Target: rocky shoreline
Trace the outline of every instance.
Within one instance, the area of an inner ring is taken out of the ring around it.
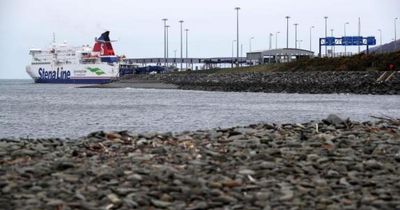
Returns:
[[[137,134],[126,131],[105,133],[95,132],[83,138],[72,140],[50,139],[21,139],[17,140],[0,139],[0,205],[2,209],[55,209],[59,210],[80,209],[182,209],[190,210],[201,209],[377,209],[400,209],[400,120],[388,119],[372,122],[354,122],[331,115],[321,122],[311,122],[300,124],[258,124],[241,127],[177,133],[151,133]]]
[[[297,71],[295,72],[263,72],[241,73],[203,73],[199,72],[185,73],[173,73],[154,75],[136,75],[128,77],[116,82],[115,86],[121,83],[121,87],[125,87],[127,81],[133,81],[137,80],[142,81],[158,81],[169,84],[175,85],[181,89],[194,90],[217,91],[252,92],[281,93],[304,93],[319,94],[342,93],[365,94],[396,95],[400,94],[400,75],[398,72],[389,82],[379,83],[375,82],[383,72],[379,71],[328,71],[320,72],[312,71],[308,72],[304,71]]]

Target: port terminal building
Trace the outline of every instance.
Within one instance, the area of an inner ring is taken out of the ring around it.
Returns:
[[[276,63],[284,63],[304,58],[310,58],[314,57],[314,52],[307,50],[302,49],[286,48],[281,49],[275,49],[269,50],[248,52],[245,57],[225,57],[203,58],[135,58],[128,58],[124,59],[124,63],[131,65],[150,66],[148,65],[163,66],[172,66],[179,67],[182,62],[184,69],[198,69],[193,67],[196,65],[201,65],[204,67],[201,69],[222,68],[231,68],[238,64],[241,66],[245,66],[265,64]]]
[[[246,60],[249,65],[257,65],[261,64],[278,63],[284,63],[300,59],[306,58],[310,58],[314,57],[314,52],[312,51],[307,50],[303,49],[287,48],[282,48],[284,49],[275,49],[259,51],[249,52],[247,53]]]

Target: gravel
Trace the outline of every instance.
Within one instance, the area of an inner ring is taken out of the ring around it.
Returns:
[[[59,210],[82,209],[270,209],[400,209],[400,120],[383,120],[372,122],[356,122],[339,118],[332,115],[320,122],[311,122],[300,124],[256,124],[243,127],[174,133],[156,133],[138,134],[127,131],[113,132],[96,132],[82,138],[73,140],[47,139],[0,139],[0,209],[55,209]]]

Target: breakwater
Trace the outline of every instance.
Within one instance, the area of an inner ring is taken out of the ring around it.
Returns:
[[[190,73],[174,73],[154,75],[136,75],[124,78],[125,80],[136,79],[153,81],[155,80],[179,86],[179,88],[184,89],[215,91],[259,92],[276,93],[310,93],[314,94],[333,93],[375,94],[400,94],[400,75],[398,72],[389,82],[379,83],[375,82],[383,72],[377,71],[330,71],[318,72],[314,71],[310,72],[300,71],[294,72],[264,72],[242,73],[218,73],[210,74],[194,72]]]
[[[83,138],[68,141],[57,139],[22,139],[16,140],[0,139],[0,204],[3,209],[175,209],[195,210],[200,209],[400,209],[400,172],[399,168],[400,156],[400,122],[396,120],[387,120],[374,122],[358,122],[340,119],[333,114],[323,121],[298,124],[256,124],[247,126],[176,133],[135,133],[126,131],[116,132],[95,132]]]

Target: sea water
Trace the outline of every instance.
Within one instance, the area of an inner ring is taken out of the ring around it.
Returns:
[[[400,119],[400,96],[380,95],[326,94],[280,94],[233,92],[217,92],[174,90],[137,89],[80,89],[75,85],[35,84],[30,80],[0,80],[0,138],[10,137],[49,138],[57,137],[64,138],[77,138],[98,130],[113,131],[128,130],[136,132],[160,132],[193,130],[244,125],[262,122],[275,123],[284,123],[307,122],[313,120],[320,120],[332,113],[345,118],[364,121],[373,120],[370,116],[388,116]]]

